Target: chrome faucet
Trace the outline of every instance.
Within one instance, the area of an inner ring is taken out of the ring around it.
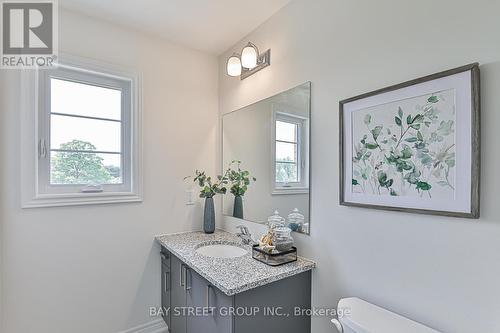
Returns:
[[[236,234],[238,237],[242,239],[243,244],[250,245],[252,245],[254,242],[252,236],[247,227],[243,225],[240,225],[236,227],[240,229],[240,232]]]

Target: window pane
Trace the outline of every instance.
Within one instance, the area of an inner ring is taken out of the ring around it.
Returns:
[[[277,162],[276,165],[276,182],[282,183],[293,182],[298,182],[298,179],[297,164],[291,163],[283,163]]]
[[[90,117],[95,117],[119,120],[121,119],[121,90],[106,88],[75,82],[51,78],[51,112],[57,113],[72,114]]]
[[[122,184],[122,179],[121,154],[106,154],[86,153],[80,152],[76,153],[62,152],[51,152],[51,165],[50,184],[79,184],[83,185],[92,184]]]
[[[277,142],[276,143],[276,161],[285,162],[297,162],[297,158],[296,149],[297,145],[293,143]]]
[[[112,121],[90,119],[67,116],[51,115],[51,126],[50,130],[51,134],[51,149],[86,150],[94,150],[112,152],[121,152],[121,123]]]
[[[276,121],[276,140],[293,142],[297,142],[296,133],[297,135],[297,124],[290,123],[281,121]]]

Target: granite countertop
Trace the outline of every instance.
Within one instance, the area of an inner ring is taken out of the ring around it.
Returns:
[[[240,239],[235,235],[221,230],[217,230],[212,234],[206,234],[201,231],[162,235],[155,237],[158,242],[187,265],[227,295],[230,296],[280,280],[313,269],[316,264],[312,261],[299,257],[297,261],[280,266],[275,267],[269,266],[252,258],[252,251],[250,245],[243,245]],[[237,245],[246,249],[248,253],[240,257],[234,258],[216,258],[204,256],[195,251],[202,245],[208,245],[210,244],[228,244]]]

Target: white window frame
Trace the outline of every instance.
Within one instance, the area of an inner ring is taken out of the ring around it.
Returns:
[[[23,114],[21,136],[23,150],[22,155],[22,208],[129,202],[142,201],[141,146],[141,112],[140,75],[132,71],[92,60],[62,54],[57,67],[49,69],[26,71],[22,74],[22,106]],[[121,90],[122,94],[121,136],[122,184],[104,184],[93,191],[84,185],[55,185],[50,183],[50,78],[66,80]]]
[[[271,151],[272,171],[272,195],[291,194],[300,194],[309,193],[309,143],[309,122],[308,118],[300,116],[295,113],[290,112],[290,107],[277,104],[273,105],[271,133],[272,143]],[[296,124],[298,129],[297,138],[297,152],[298,172],[299,182],[284,183],[276,182],[276,122],[281,121]]]

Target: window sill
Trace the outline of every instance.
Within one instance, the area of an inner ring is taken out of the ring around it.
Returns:
[[[64,194],[48,194],[38,195],[30,200],[23,202],[22,208],[34,208],[51,207],[70,206],[85,205],[108,204],[118,203],[137,202],[143,202],[142,196],[136,193],[128,192],[106,192],[104,193],[86,193]]]
[[[308,194],[309,192],[309,188],[301,187],[289,187],[287,188],[275,188],[272,192],[271,194],[274,195],[282,195],[301,194]]]

